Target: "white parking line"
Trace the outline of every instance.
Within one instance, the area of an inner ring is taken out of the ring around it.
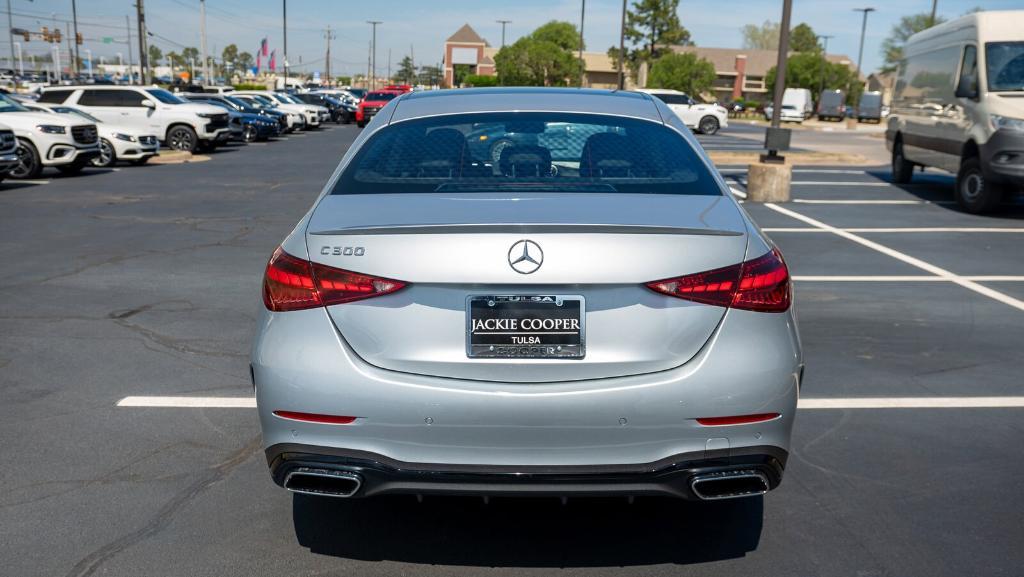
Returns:
[[[10,182],[37,185],[44,185],[50,183],[50,179],[23,179],[19,180],[14,180]]]
[[[1015,396],[1013,397],[897,397],[857,398],[819,398],[815,399],[801,398],[798,403],[798,409],[884,409],[907,408],[1020,408],[1024,407],[1024,397]]]
[[[798,409],[877,409],[900,408],[1024,408],[1024,397],[1020,396],[1005,397],[993,396],[989,397],[886,397],[820,398],[800,398]],[[200,397],[178,396],[130,396],[122,399],[115,404],[119,407],[148,408],[256,408],[256,399],[252,397]]]
[[[256,401],[254,397],[202,397],[180,396],[128,396],[118,401],[116,406],[123,407],[150,407],[173,408],[256,408]]]
[[[768,208],[817,228],[831,232],[836,235],[896,259],[937,276],[945,278],[961,286],[977,293],[1008,305],[1024,312],[1024,302],[1003,293],[979,284],[975,281],[957,275],[944,269],[860,236],[832,226],[810,217],[772,203],[764,203]]]
[[[805,185],[826,186],[830,187],[841,186],[872,187],[894,187],[894,184],[887,182],[850,182],[846,181],[842,182],[816,181],[802,181],[794,180],[790,182],[793,185]]]
[[[892,275],[888,276],[880,275],[851,276],[807,275],[794,275],[792,280],[807,282],[953,282],[954,278],[926,275]],[[957,276],[956,278],[977,282],[1024,282],[1024,276],[1008,275],[978,275],[976,276]]]
[[[738,197],[739,198],[746,199],[747,197],[747,193],[738,189],[734,187],[730,187],[730,189],[734,195]]]
[[[840,230],[855,233],[1024,233],[1024,227],[997,228],[977,227],[913,227],[879,228],[865,227],[867,228],[841,228]],[[761,228],[765,232],[790,233],[827,233],[831,231],[816,228],[804,227],[777,227],[773,228]]]
[[[814,204],[853,205],[912,205],[935,204],[952,204],[952,202],[937,202],[918,200],[899,200],[877,199],[792,199],[793,203]]]

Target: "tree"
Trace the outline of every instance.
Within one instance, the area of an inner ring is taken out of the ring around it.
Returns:
[[[623,59],[631,76],[635,79],[642,63],[651,63],[660,56],[671,51],[670,45],[693,45],[689,31],[681,25],[678,16],[678,8],[679,0],[635,0],[631,8],[627,11],[625,35],[629,44]],[[617,62],[619,49],[613,46],[606,53]]]
[[[352,76],[339,76],[335,78],[337,85],[344,86],[351,86],[352,82]]]
[[[817,101],[824,71],[824,89],[840,89],[845,91],[847,95],[847,102],[852,104],[857,102],[863,87],[855,72],[849,65],[833,62],[827,62],[823,65],[823,54],[819,52],[802,52],[791,55],[787,60],[786,75],[786,88],[808,88]],[[766,84],[769,94],[774,93],[775,67],[771,67],[767,73],[766,78]]]
[[[238,53],[235,62],[236,67],[242,72],[251,69],[255,64],[253,55],[248,52],[245,51]]]
[[[187,47],[182,50],[182,58],[186,63],[190,60],[194,60],[201,64],[201,57],[198,49],[194,47]]]
[[[229,64],[233,66],[238,66],[237,62],[238,54],[238,47],[234,44],[228,44],[222,51],[222,60],[226,65]]]
[[[148,61],[150,66],[157,66],[159,62],[163,59],[163,54],[161,49],[157,46],[151,43],[148,47]]]
[[[399,63],[398,69],[395,77],[406,84],[412,84],[415,82],[416,74],[415,66],[411,57],[406,55]]]
[[[552,21],[542,26],[529,35],[521,38],[513,44],[503,47],[494,57],[500,84],[508,86],[520,85],[529,86],[562,86],[575,85],[579,82],[580,65],[576,51],[579,47],[579,32],[571,23]]]
[[[895,71],[903,55],[903,46],[909,37],[934,25],[946,21],[938,15],[932,23],[930,13],[921,13],[902,17],[899,23],[893,26],[889,35],[883,42],[881,47],[884,63],[881,70],[885,72]]]
[[[464,77],[464,83],[469,86],[476,87],[492,87],[498,85],[498,79],[494,76],[489,76],[474,74]]]
[[[430,65],[420,67],[418,77],[418,83],[429,86],[438,85],[442,77],[442,73],[440,68],[436,66],[428,66]]]
[[[767,20],[760,26],[752,24],[745,25],[741,30],[743,38],[743,49],[752,49],[777,50],[779,42],[781,25],[777,22],[772,22]]]
[[[171,51],[166,54],[167,61],[172,68],[179,67],[183,66],[183,59],[181,55],[175,52]]]
[[[811,52],[816,53],[821,51],[821,47],[818,41],[816,34],[810,26],[804,22],[791,29],[790,45],[789,47],[791,52]]]
[[[677,90],[693,95],[698,95],[711,89],[716,76],[716,72],[712,63],[692,53],[673,53],[662,56],[653,63],[648,78],[648,87],[655,88],[665,88]]]

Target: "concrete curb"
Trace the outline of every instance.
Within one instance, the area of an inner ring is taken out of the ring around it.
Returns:
[[[792,151],[783,153],[786,159],[785,165],[840,165],[863,166],[876,166],[880,163],[855,154],[819,152],[813,151]],[[708,155],[714,164],[754,164],[759,162],[760,152],[708,151]]]
[[[210,160],[210,156],[192,154],[188,152],[167,150],[169,151],[162,151],[155,157],[150,159],[149,164],[161,165],[180,164],[202,162]]]

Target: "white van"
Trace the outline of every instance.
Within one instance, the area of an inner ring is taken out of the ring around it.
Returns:
[[[994,209],[1007,191],[1024,187],[1024,10],[972,13],[911,36],[904,47],[904,58],[900,63],[886,134],[887,147],[892,151],[892,179],[898,183],[910,182],[915,166],[937,167],[957,174],[956,199],[964,210],[977,214]]]
[[[168,148],[193,152],[197,149],[210,151],[230,138],[229,116],[226,110],[216,106],[185,101],[172,93],[156,86],[125,86],[87,85],[89,86],[55,87],[45,89],[39,99],[41,103],[75,106],[104,121],[123,125],[144,133],[159,135]]]
[[[783,97],[783,120],[790,120],[790,118],[785,118],[787,109],[791,106],[799,113],[801,117],[797,122],[800,122],[811,117],[814,112],[814,104],[812,95],[810,90],[805,88],[786,88]]]

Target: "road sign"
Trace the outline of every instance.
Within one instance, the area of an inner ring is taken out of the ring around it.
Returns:
[[[103,36],[102,41],[104,44],[110,44],[113,42],[113,38],[111,37],[104,37]]]

